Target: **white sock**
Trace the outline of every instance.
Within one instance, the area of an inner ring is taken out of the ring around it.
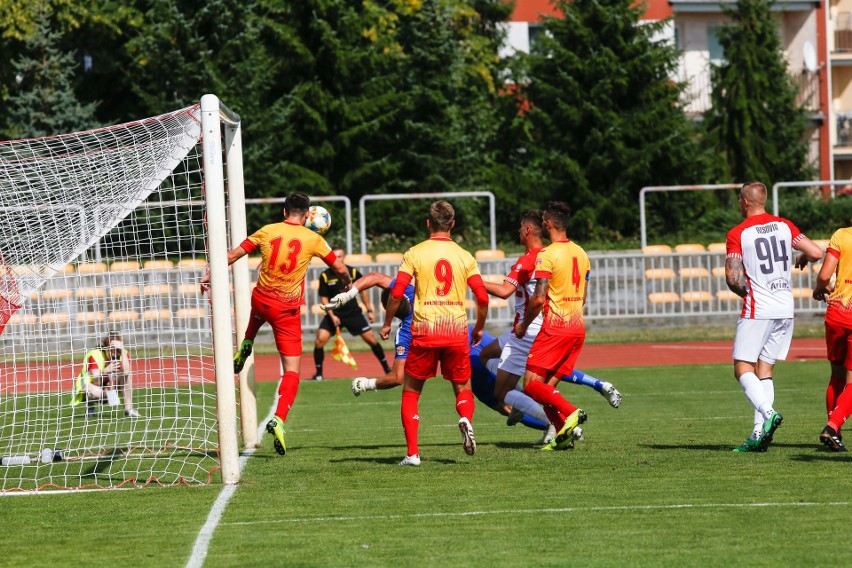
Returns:
[[[377,379],[373,378],[371,379],[367,379],[365,387],[367,391],[372,391],[376,390],[376,385]]]
[[[549,424],[549,420],[540,405],[524,393],[518,390],[511,390],[506,395],[504,399],[504,403],[524,413],[525,415],[540,421],[545,424]]]
[[[498,369],[499,362],[499,358],[494,358],[488,360],[485,365],[489,372],[496,376]]]
[[[760,382],[764,392],[765,397],[771,409],[774,404],[774,380],[771,378],[761,379]],[[761,411],[755,410],[754,415],[754,431],[751,439],[756,439],[763,430],[765,419]]]
[[[749,372],[741,375],[739,381],[744,391],[745,395],[754,408],[761,414],[764,419],[768,419],[773,411],[772,403],[767,397],[761,382],[753,372]]]

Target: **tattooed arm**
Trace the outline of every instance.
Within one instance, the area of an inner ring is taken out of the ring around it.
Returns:
[[[727,257],[725,266],[726,282],[729,289],[740,297],[745,297],[747,293],[747,285],[743,262],[741,258],[731,257]]]
[[[549,284],[549,279],[545,278],[538,278],[536,282],[536,286],[525,311],[524,318],[516,327],[515,334],[518,338],[523,338],[528,327],[532,322],[541,312],[546,301]]]

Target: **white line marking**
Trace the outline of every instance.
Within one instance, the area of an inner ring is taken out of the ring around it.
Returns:
[[[200,530],[185,568],[201,568],[206,558],[212,537],[223,515],[228,502],[237,490],[238,484],[224,486],[213,505],[204,525]],[[261,440],[264,432],[266,423],[272,419],[276,406],[275,398],[269,412],[259,426],[257,439]],[[240,456],[239,469],[242,472],[248,460],[256,450],[252,449],[246,451]]]
[[[687,509],[772,507],[848,506],[852,504],[852,501],[818,503],[812,502],[766,503],[724,503],[652,505],[581,507],[479,511],[426,513],[415,513],[403,515],[372,515],[302,518],[265,520],[223,523],[227,525],[254,525],[284,523],[304,523],[325,522],[372,521],[421,518],[478,516],[491,515],[505,515],[587,512],[664,510]]]

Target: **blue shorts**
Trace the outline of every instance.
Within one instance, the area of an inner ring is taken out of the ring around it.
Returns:
[[[398,329],[394,340],[395,352],[395,359],[406,359],[412,342],[411,325],[411,314],[403,320]]]

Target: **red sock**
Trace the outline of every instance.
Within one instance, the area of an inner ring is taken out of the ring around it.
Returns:
[[[560,413],[553,407],[549,405],[545,405],[543,409],[548,418],[558,432],[565,425],[565,416]]]
[[[842,426],[852,413],[852,388],[847,388],[838,396],[836,407],[831,413],[828,422],[828,426],[831,426],[835,431],[839,431]]]
[[[841,393],[843,392],[846,385],[846,381],[845,376],[838,376],[832,375],[826,390],[826,409],[829,416],[837,404],[837,400]]]
[[[459,416],[465,418],[472,422],[475,407],[474,396],[472,390],[460,391],[456,398],[456,409]]]
[[[280,396],[277,405],[276,414],[282,421],[286,421],[287,415],[295,399],[299,386],[299,376],[297,372],[289,371],[283,375],[278,391]]]
[[[524,388],[524,392],[536,401],[546,407],[549,405],[566,417],[578,409],[563,397],[557,389],[542,382],[536,381],[530,381]]]
[[[401,413],[402,422],[407,445],[407,455],[412,455],[419,454],[418,445],[418,431],[420,420],[418,412],[418,404],[420,393],[413,391],[403,391],[402,396]]]

